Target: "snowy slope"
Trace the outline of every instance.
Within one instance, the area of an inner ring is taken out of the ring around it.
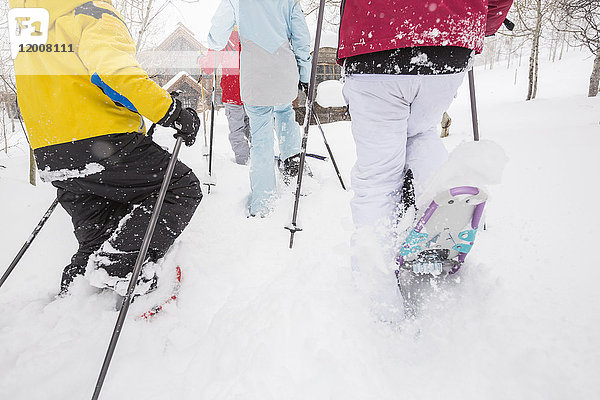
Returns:
[[[538,100],[524,103],[526,69],[519,69],[519,84],[513,85],[515,69],[476,70],[482,138],[494,140],[503,147],[510,160],[502,184],[489,188],[491,198],[487,211],[487,225],[461,273],[461,283],[445,293],[438,305],[415,321],[394,327],[381,323],[370,313],[368,301],[356,290],[349,267],[349,239],[353,229],[348,204],[352,192],[342,192],[331,164],[310,160],[317,180],[308,179],[300,210],[302,227],[293,250],[287,248],[289,233],[282,228],[291,220],[292,190],[284,187],[275,213],[267,219],[246,219],[243,208],[249,188],[247,167],[235,165],[227,139],[225,114],[218,114],[215,167],[218,185],[206,196],[191,223],[169,255],[166,264],[183,266],[184,278],[180,301],[151,323],[136,321],[132,313],[126,324],[102,394],[102,399],[217,399],[221,400],[392,399],[594,399],[600,397],[600,304],[597,288],[600,275],[594,249],[598,215],[594,208],[598,193],[596,176],[600,166],[600,98],[586,99],[586,79],[591,63],[587,54],[576,52],[559,62],[541,65]],[[62,270],[76,246],[68,216],[59,208],[0,292],[0,399],[77,399],[90,398],[116,318],[112,296],[95,294],[81,281],[72,296],[53,302]],[[55,195],[50,185],[27,186],[27,157],[16,150],[11,158],[0,158],[7,169],[0,169],[0,268],[4,270]],[[324,125],[346,182],[355,156],[349,122]],[[449,112],[453,119],[448,149],[471,139],[468,87],[464,85]],[[200,174],[205,167],[200,146],[184,150],[181,158]],[[308,150],[325,154],[319,133],[313,131]],[[161,144],[173,143],[168,131],[159,132]]]

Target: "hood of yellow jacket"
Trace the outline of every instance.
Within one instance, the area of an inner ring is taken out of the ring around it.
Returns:
[[[50,13],[50,25],[52,25],[56,19],[73,11],[77,7],[83,4],[90,2],[90,0],[9,0],[10,8],[44,8]],[[95,0],[97,1],[92,1],[98,5],[105,3],[112,5],[111,0]]]

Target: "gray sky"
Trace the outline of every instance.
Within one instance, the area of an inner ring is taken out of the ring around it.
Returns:
[[[181,22],[196,35],[196,38],[202,42],[205,42],[210,28],[211,19],[221,1],[222,0],[197,0],[196,2],[187,4],[179,1],[174,4],[168,11],[170,21],[176,21],[170,29],[166,29],[165,36],[171,33],[175,28],[176,22]]]

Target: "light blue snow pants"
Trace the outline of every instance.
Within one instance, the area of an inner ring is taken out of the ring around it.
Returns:
[[[274,142],[273,130],[275,122],[275,128],[279,144],[279,155],[282,161],[300,152],[301,146],[300,128],[295,120],[295,113],[291,103],[283,105],[269,106],[259,106],[245,105],[246,111],[250,119],[251,134],[250,169],[251,194],[249,204],[249,211],[251,215],[259,215],[263,216],[269,213],[269,203],[275,192],[276,186]]]

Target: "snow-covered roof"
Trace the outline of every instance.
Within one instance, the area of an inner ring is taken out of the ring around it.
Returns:
[[[186,76],[190,77],[190,74],[184,71],[182,71],[178,73],[162,87],[164,88],[162,89],[169,90],[172,85],[173,85],[183,77]]]
[[[193,50],[201,51],[205,50],[205,46],[197,39],[192,31],[183,24],[184,23],[179,22],[175,30],[168,36],[164,39],[162,41],[159,45],[154,48],[155,51],[171,51],[173,43],[178,39],[182,39],[186,41]]]

